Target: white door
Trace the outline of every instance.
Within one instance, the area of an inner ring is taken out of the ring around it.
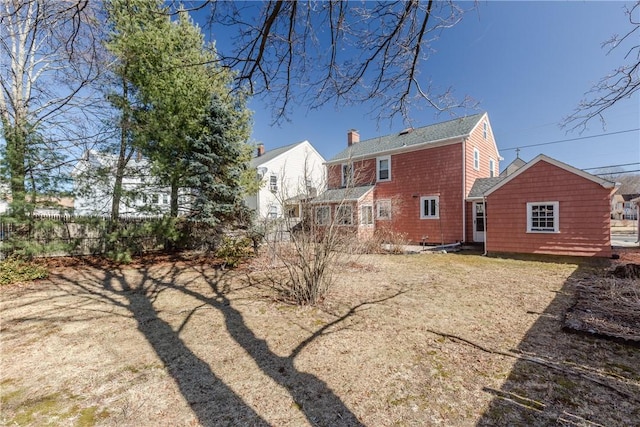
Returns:
[[[485,206],[484,202],[474,202],[473,205],[473,236],[474,242],[484,242],[485,234]]]

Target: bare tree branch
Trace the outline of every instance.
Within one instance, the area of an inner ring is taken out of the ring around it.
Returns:
[[[226,51],[219,49],[220,59],[225,66],[238,70],[236,82],[239,87],[248,86],[253,94],[268,97],[274,104],[274,121],[285,119],[293,103],[314,108],[330,103],[345,105],[368,103],[378,111],[378,117],[400,115],[407,119],[410,107],[424,105],[442,111],[455,108],[474,108],[467,97],[460,101],[454,100],[449,89],[440,94],[428,82],[428,76],[421,77],[418,71],[424,71],[423,64],[433,52],[431,44],[447,30],[458,23],[465,11],[458,3],[451,1],[387,1],[355,3],[340,0],[295,2],[278,0],[259,3],[211,2],[210,24],[212,29],[224,28],[233,32],[235,44],[233,49]]]
[[[631,8],[625,7],[625,11],[632,28],[622,36],[614,35],[602,44],[602,48],[608,48],[607,55],[620,48],[624,43],[631,40],[632,46],[627,49],[624,59],[630,61],[620,66],[594,84],[585,94],[585,98],[581,100],[574,112],[562,120],[562,125],[569,130],[585,130],[589,122],[594,119],[598,119],[604,129],[606,124],[604,113],[618,103],[635,95],[640,89],[640,45],[638,36],[640,32],[640,1],[637,1]]]

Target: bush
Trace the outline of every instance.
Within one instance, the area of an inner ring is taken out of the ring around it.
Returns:
[[[223,268],[227,267],[234,268],[244,259],[248,257],[253,253],[252,249],[253,245],[251,239],[247,237],[234,237],[224,236],[219,246],[216,251],[216,256],[223,260]]]
[[[48,276],[47,269],[42,266],[28,262],[15,258],[9,258],[0,262],[0,285],[6,285],[11,283],[28,281],[45,278]]]

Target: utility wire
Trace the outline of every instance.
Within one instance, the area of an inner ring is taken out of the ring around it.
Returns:
[[[581,169],[586,171],[589,170],[603,169],[617,167],[631,166],[640,164],[640,162],[636,162],[632,163],[623,164],[613,165],[603,166],[587,168]]]
[[[640,169],[635,169],[637,170],[631,170],[619,172],[611,173],[604,173],[594,174],[592,175],[598,176],[617,175],[619,175],[629,173],[640,172]]]
[[[514,147],[506,148],[501,148],[500,151],[516,150],[525,148],[548,145],[560,143],[594,138],[613,135],[632,132],[639,131],[640,128],[631,129],[620,131],[601,134],[581,137],[574,138],[570,139],[560,140],[542,143]]]

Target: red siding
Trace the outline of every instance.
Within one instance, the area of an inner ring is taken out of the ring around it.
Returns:
[[[486,140],[483,131],[483,124],[484,120],[480,121],[467,140],[465,144],[465,163],[466,167],[465,174],[465,196],[468,194],[477,178],[485,178],[490,177],[489,160],[492,159],[495,161],[495,176],[499,175],[499,158],[491,127],[487,118],[486,120],[488,127]],[[476,147],[480,153],[480,166],[478,171],[474,167],[474,150]],[[468,241],[472,238],[468,236]]]
[[[391,181],[377,183],[375,189],[375,200],[390,199],[392,203],[392,221],[376,221],[376,227],[381,226],[406,235],[411,242],[418,243],[423,241],[434,244],[462,241],[462,143],[449,145],[394,155],[391,159]],[[420,199],[424,196],[439,196],[439,219],[420,219]]]
[[[487,197],[487,238],[486,247],[488,252],[510,252],[607,257],[611,257],[610,228],[610,190],[596,183],[544,161],[540,161]],[[526,203],[531,202],[559,201],[559,233],[527,233],[527,214]]]

